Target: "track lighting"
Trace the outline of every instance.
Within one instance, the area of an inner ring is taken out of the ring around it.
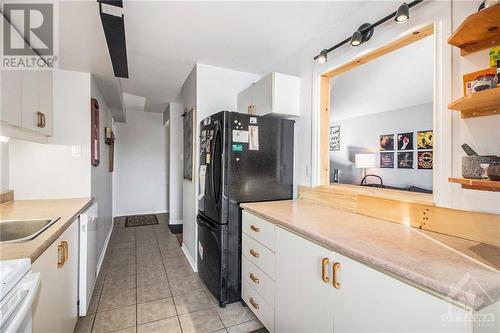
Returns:
[[[328,51],[325,49],[321,51],[316,60],[319,64],[323,64],[327,62],[327,57]]]
[[[400,24],[405,23],[408,21],[409,17],[409,8],[408,4],[404,3],[398,7],[395,18],[396,23]]]
[[[319,63],[325,63],[327,60],[327,55],[334,50],[348,43],[349,43],[353,46],[358,46],[363,43],[369,40],[372,36],[375,28],[393,18],[398,23],[404,23],[408,21],[409,17],[409,11],[410,9],[424,1],[425,0],[414,0],[409,3],[404,3],[399,6],[397,10],[391,13],[372,24],[365,23],[356,30],[351,37],[349,37],[333,46],[329,48],[323,50],[317,55],[313,58]]]

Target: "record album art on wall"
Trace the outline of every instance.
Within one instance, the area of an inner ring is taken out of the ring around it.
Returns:
[[[433,152],[431,151],[419,151],[417,155],[417,161],[418,169],[432,169],[433,167]]]
[[[335,151],[339,151],[340,149],[340,126],[331,126],[329,130],[329,150],[330,152]]]
[[[409,132],[407,133],[401,133],[397,135],[398,146],[398,150],[413,150],[413,132]]]
[[[424,131],[418,131],[417,134],[417,149],[433,149],[433,130],[428,130]]]
[[[381,151],[389,151],[394,150],[394,134],[389,134],[387,135],[380,135],[379,147]]]
[[[413,152],[398,152],[397,155],[398,164],[398,168],[403,169],[413,169]]]
[[[394,152],[380,152],[380,168],[394,168]]]

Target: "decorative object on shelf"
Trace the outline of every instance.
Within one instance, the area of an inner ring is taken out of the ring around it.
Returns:
[[[91,162],[93,166],[98,166],[100,163],[100,148],[99,125],[99,108],[98,101],[92,97],[91,102]]]
[[[363,184],[368,176],[374,176],[379,178],[382,184],[382,181],[380,177],[375,175],[367,175],[366,173],[366,169],[371,168],[376,168],[377,166],[377,155],[373,153],[361,153],[359,154],[355,154],[355,167],[359,169],[363,169],[363,177],[360,184],[363,185]]]
[[[394,168],[394,152],[380,152],[380,168]]]
[[[394,150],[394,134],[390,134],[388,135],[380,135],[379,147],[381,151],[389,151]]]
[[[488,178],[494,181],[500,181],[500,158],[495,161],[489,164],[488,171],[487,169],[487,174]]]
[[[490,67],[494,67],[498,66],[496,62],[500,60],[500,45],[498,46],[497,46],[490,48],[489,53],[489,63]]]
[[[418,131],[417,134],[417,148],[418,150],[429,149],[433,149],[433,130],[428,130],[424,131]]]
[[[331,126],[329,132],[329,150],[330,152],[335,151],[339,151],[340,149],[340,126]]]
[[[410,132],[406,133],[402,133],[398,134],[397,138],[398,142],[398,150],[413,150],[413,132]]]
[[[497,85],[500,85],[500,58],[498,61],[497,59],[496,72],[497,72],[496,75],[496,79]]]
[[[478,155],[471,147],[464,143],[462,146],[467,155],[462,157],[462,177],[467,178],[477,179],[481,179],[481,164],[490,164],[500,159],[496,156],[492,155]]]
[[[418,169],[433,169],[433,151],[418,151],[417,154],[417,165]]]
[[[484,90],[496,88],[496,84],[495,75],[493,74],[486,74],[488,75],[483,75],[475,78],[473,85],[473,88],[474,92],[479,92]]]
[[[413,151],[409,152],[398,152],[397,154],[398,168],[401,169],[413,169],[413,159],[414,161],[413,155]]]
[[[409,9],[424,1],[422,0],[415,0],[408,3],[404,3],[399,6],[397,10],[384,17],[372,24],[366,23],[361,26],[349,37],[329,48],[322,50],[319,54],[314,57],[314,60],[321,64],[326,63],[329,53],[342,46],[349,43],[353,46],[357,46],[366,41],[370,39],[373,34],[374,29],[378,26],[384,23],[393,18],[395,19],[396,23],[403,23],[407,22],[410,16],[409,13]]]
[[[473,72],[466,74],[463,75],[463,92],[464,96],[468,94],[474,93],[474,83],[475,79],[479,77],[479,76],[492,74],[493,76],[496,72],[496,69],[491,67],[489,68]]]
[[[480,164],[481,172],[481,179],[488,179],[488,174],[487,176],[488,169],[490,164],[488,163],[482,163],[484,164]]]

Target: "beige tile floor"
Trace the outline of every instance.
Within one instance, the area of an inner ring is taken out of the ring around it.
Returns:
[[[131,333],[162,332],[205,333],[214,332],[243,333],[261,329],[262,325],[249,309],[238,303],[231,304],[224,308],[218,307],[216,300],[205,287],[186,259],[175,236],[170,232],[165,222],[165,215],[158,215],[159,225],[124,228],[124,218],[117,218],[105,258],[93,294],[87,316],[78,319],[75,331],[79,333],[102,332],[124,332]]]

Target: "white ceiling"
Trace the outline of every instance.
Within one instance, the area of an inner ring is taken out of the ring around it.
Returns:
[[[196,62],[254,73],[261,74],[271,66],[295,51],[312,39],[318,38],[335,22],[350,14],[353,10],[362,6],[362,2],[178,2],[156,1],[125,1],[124,5],[125,27],[128,53],[129,79],[121,79],[124,92],[140,96],[146,97],[146,111],[160,112],[164,110],[166,103],[177,100],[183,83]]]
[[[433,38],[429,37],[395,51],[343,74],[332,78],[331,85],[331,106],[330,119],[338,120],[386,111],[399,109],[410,106],[431,102],[433,98]]]

